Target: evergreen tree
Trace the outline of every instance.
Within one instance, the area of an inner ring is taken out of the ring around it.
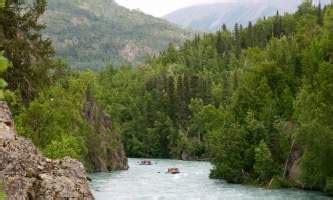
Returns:
[[[250,21],[247,28],[248,29],[247,32],[248,33],[247,36],[247,46],[252,47],[254,46],[254,33],[252,22]]]
[[[265,143],[264,141],[261,141],[259,145],[255,150],[255,161],[254,170],[261,180],[265,180],[267,181],[273,175],[274,165],[271,153],[268,147]]]
[[[331,62],[333,61],[333,45],[332,47],[333,41],[333,13],[332,9],[328,9],[330,10],[327,10],[324,21],[324,29],[326,38],[326,42],[324,38],[323,40],[324,40],[322,48],[327,52],[327,60]]]
[[[321,3],[319,1],[319,3],[317,7],[317,21],[318,25],[322,26],[323,24],[323,16]]]
[[[228,30],[227,31],[227,27],[224,23],[222,26],[222,30],[223,32],[227,32]]]
[[[223,32],[219,31],[217,33],[217,37],[216,48],[219,55],[219,56],[223,57],[224,53],[226,49],[225,50],[225,45],[223,40],[222,33]]]
[[[236,57],[239,58],[241,51],[241,39],[240,34],[239,25],[236,23],[234,27],[234,35],[235,51],[234,49]]]
[[[53,68],[50,59],[54,53],[50,40],[42,38],[41,31],[45,26],[38,24],[38,19],[44,12],[47,4],[45,0],[28,1],[6,0],[4,6],[0,11],[0,24],[2,33],[0,33],[3,37],[0,42],[0,45],[4,51],[4,54],[12,64],[12,67],[5,73],[5,78],[8,83],[8,88],[14,91],[18,90],[24,101],[27,103],[35,97],[40,89],[50,83],[50,68]]]

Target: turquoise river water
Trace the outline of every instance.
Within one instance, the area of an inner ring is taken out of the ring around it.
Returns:
[[[270,190],[248,186],[229,184],[222,180],[213,180],[208,177],[212,165],[207,162],[194,162],[171,160],[152,159],[154,165],[146,166],[142,166],[137,163],[142,159],[129,159],[129,170],[109,173],[101,173],[89,174],[92,179],[91,186],[96,200],[202,200],[289,200],[327,200],[332,198],[316,192],[311,192],[294,189]],[[178,167],[182,173],[176,175],[166,174],[166,170],[171,167]]]

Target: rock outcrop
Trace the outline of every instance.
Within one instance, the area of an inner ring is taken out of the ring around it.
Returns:
[[[113,130],[111,117],[107,114],[104,111],[96,102],[92,95],[87,91],[83,114],[86,119],[93,128],[94,133],[94,137],[89,140],[88,149],[89,147],[88,157],[90,165],[93,165],[89,168],[96,172],[104,172],[116,170],[124,170],[128,169],[128,162],[122,142],[119,134]]]
[[[17,135],[15,129],[9,108],[4,101],[0,101],[0,179],[3,183],[7,198],[10,200],[43,200],[72,199],[89,200],[94,199],[90,190],[89,187],[85,170],[82,164],[78,161],[67,158],[60,160],[51,160],[43,157],[32,143],[28,140]]]
[[[295,146],[292,150],[287,167],[287,174],[286,174],[288,178],[292,183],[301,188],[303,188],[305,187],[301,180],[300,179],[300,163],[302,156],[302,152],[299,146],[297,145],[295,145]]]

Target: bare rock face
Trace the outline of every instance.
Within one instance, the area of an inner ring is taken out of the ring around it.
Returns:
[[[106,113],[101,108],[96,102],[92,96],[87,91],[83,114],[86,119],[93,127],[95,133],[94,137],[88,142],[90,143],[88,148],[90,149],[88,156],[90,160],[92,170],[96,172],[104,172],[116,170],[124,170],[128,169],[128,162],[123,145],[121,139],[120,135],[113,130],[111,117]]]
[[[4,101],[0,101],[0,179],[4,184],[5,191],[9,200],[43,200],[72,199],[89,200],[94,199],[90,191],[85,170],[82,164],[78,161],[67,158],[60,160],[51,160],[42,156],[31,142],[21,137],[17,136],[14,126],[10,111],[7,105]]]
[[[290,156],[287,168],[287,174],[286,174],[289,180],[296,186],[300,188],[305,188],[305,186],[300,179],[300,175],[301,171],[300,167],[300,163],[303,153],[301,149],[297,144],[293,149]]]

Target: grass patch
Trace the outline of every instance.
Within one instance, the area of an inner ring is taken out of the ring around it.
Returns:
[[[0,182],[0,200],[5,200],[6,198],[6,196],[3,189],[3,185],[1,181]]]

